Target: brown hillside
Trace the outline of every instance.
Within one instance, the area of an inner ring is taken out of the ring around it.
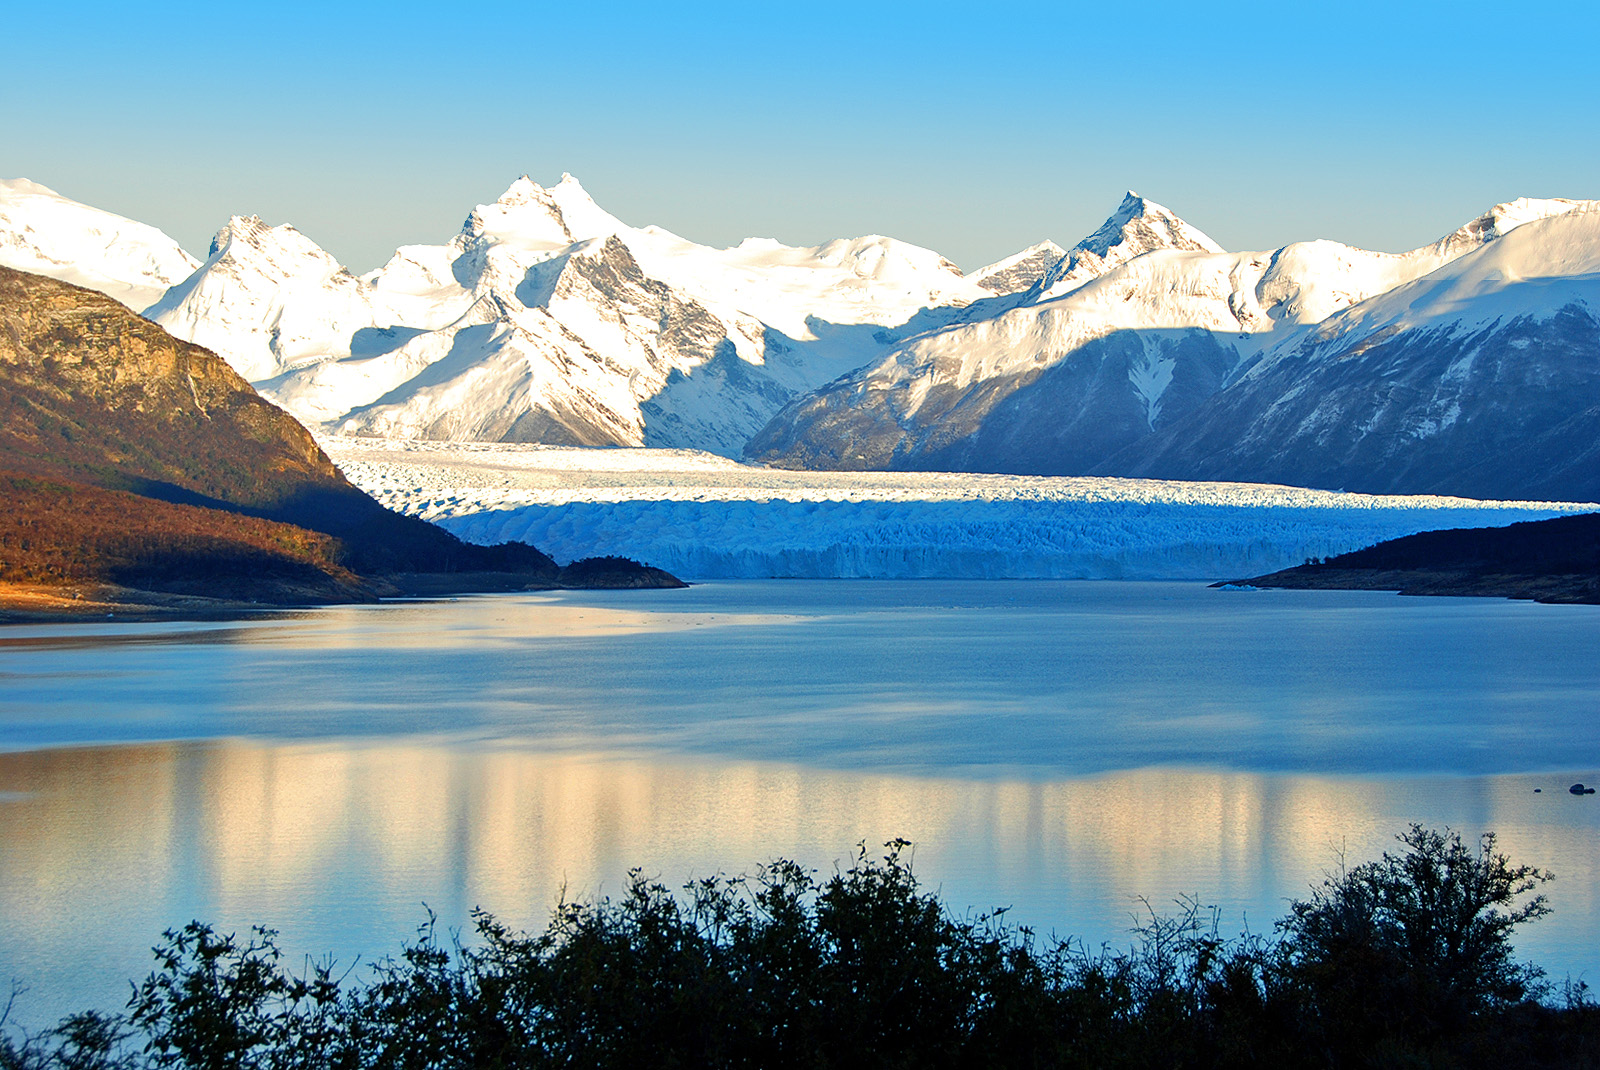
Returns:
[[[100,293],[35,275],[0,267],[0,466],[14,473],[130,493],[170,503],[240,512],[334,536],[326,552],[337,564],[363,574],[446,573],[492,570],[522,574],[531,582],[553,581],[558,568],[547,556],[521,543],[489,548],[468,545],[431,524],[388,511],[345,480],[298,421],[260,397],[249,384],[211,351],[179,340]]]
[[[178,340],[103,294],[0,267],[0,451],[10,466],[131,490],[166,488],[255,510],[273,510],[311,486],[343,489],[349,486],[301,425],[261,397],[227,364],[203,348]]]
[[[329,536],[254,517],[164,502],[123,492],[0,471],[0,584],[51,587],[103,585],[223,599],[291,604],[374,600],[374,590],[334,562],[335,540]]]

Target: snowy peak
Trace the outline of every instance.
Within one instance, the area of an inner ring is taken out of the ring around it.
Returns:
[[[1051,241],[1045,240],[1001,260],[969,272],[964,278],[996,294],[1018,293],[1027,290],[1047,274],[1068,252]]]
[[[42,184],[20,178],[0,181],[0,264],[102,291],[138,312],[152,303],[169,287],[184,280],[199,264],[168,236],[156,228],[70,200]]]
[[[1527,223],[1562,215],[1584,206],[1593,206],[1597,202],[1562,199],[1519,198],[1512,201],[1497,204],[1486,212],[1440,240],[1430,249],[1448,259],[1460,255]]]
[[[256,216],[232,216],[213,238],[207,262],[145,310],[145,315],[176,335],[215,350],[251,382],[259,382],[303,362],[348,356],[351,337],[356,331],[377,326],[368,287],[323,249],[290,225],[270,226]]]
[[[1112,249],[1126,250],[1125,259],[1156,249],[1174,249],[1217,253],[1224,251],[1214,241],[1163,206],[1147,199],[1129,190],[1118,208],[1096,232],[1080,242],[1076,248],[1105,258],[1112,256]]]
[[[282,279],[299,278],[313,272],[321,278],[348,273],[338,261],[314,242],[289,225],[270,226],[257,216],[234,216],[217,232],[211,243],[206,267],[226,263]]]
[[[1600,201],[1525,201],[1500,205],[1460,231],[1485,223],[1477,233],[1490,233],[1495,226],[1506,230],[1430,273],[1371,298],[1324,322],[1312,339],[1317,344],[1333,341],[1341,349],[1361,339],[1419,328],[1445,327],[1456,331],[1497,320],[1508,322],[1525,315],[1544,320],[1571,304],[1580,304],[1600,313]],[[1542,213],[1519,222],[1518,211]]]
[[[1098,230],[1081,241],[1041,279],[1041,298],[1058,297],[1144,254],[1158,250],[1171,250],[1222,253],[1221,247],[1200,230],[1189,224],[1165,207],[1129,191],[1117,209]]]
[[[598,206],[573,176],[565,174],[555,187],[545,189],[525,175],[520,177],[493,203],[478,205],[467,217],[460,237],[467,242],[488,242],[513,245],[532,250],[554,251],[580,241],[611,235],[625,229],[625,225]]]

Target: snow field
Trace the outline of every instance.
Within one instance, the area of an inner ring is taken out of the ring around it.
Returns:
[[[321,444],[352,481],[392,508],[435,521],[470,542],[529,541],[562,561],[610,553],[642,560],[690,580],[725,578],[1047,578],[1224,579],[1257,574],[1419,531],[1453,527],[1494,526],[1598,509],[1594,504],[1483,501],[1433,496],[1374,496],[1263,485],[948,473],[799,472],[750,466],[691,450],[620,449],[598,450],[506,444],[422,442],[329,438]]]

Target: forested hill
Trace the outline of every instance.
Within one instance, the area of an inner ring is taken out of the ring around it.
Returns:
[[[1543,602],[1600,604],[1600,512],[1495,527],[1422,532],[1247,581],[1256,586],[1314,589],[1397,590],[1406,594],[1483,595],[1532,599]]]
[[[36,583],[102,582],[185,590],[215,585],[237,595],[251,591],[250,577],[293,573],[300,581],[281,591],[263,583],[261,600],[318,601],[371,597],[375,588],[355,578],[424,573],[502,572],[519,574],[530,583],[555,583],[560,570],[552,559],[524,543],[485,548],[464,543],[434,525],[387,510],[343,478],[302,425],[263,398],[221,359],[202,347],[180,341],[99,292],[0,267],[0,474],[9,505],[0,533],[0,580]]]

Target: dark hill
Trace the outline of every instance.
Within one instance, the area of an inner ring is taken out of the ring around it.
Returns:
[[[212,581],[220,591],[275,572],[255,556],[269,543],[330,584],[315,601],[373,596],[351,573],[411,586],[401,577],[434,574],[465,576],[495,572],[494,587],[558,584],[559,566],[536,548],[517,542],[486,548],[468,544],[432,524],[389,511],[344,479],[300,423],[259,396],[247,382],[207,349],[178,340],[101,293],[0,267],[0,473],[12,516],[0,539],[0,581],[47,582],[41,575],[120,583],[113,575],[176,576],[184,559]],[[170,541],[183,540],[215,539],[208,556],[184,558]],[[128,517],[120,551],[106,550],[118,509]],[[80,512],[44,506],[49,499],[71,494]],[[253,526],[221,519],[231,514],[264,522]],[[46,563],[36,549],[53,545],[56,557]]]
[[[1397,590],[1404,594],[1481,595],[1532,599],[1543,602],[1600,604],[1600,512],[1492,528],[1458,529],[1420,533],[1243,582],[1258,586],[1288,588]]]

